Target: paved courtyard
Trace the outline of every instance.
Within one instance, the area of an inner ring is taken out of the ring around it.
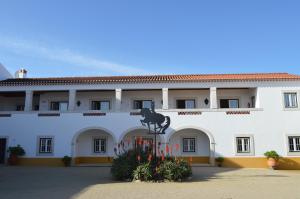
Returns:
[[[83,167],[61,168],[31,167],[0,167],[0,198],[7,199],[36,199],[52,199],[69,198],[92,199],[96,198],[107,199],[134,199],[141,198],[146,199],[150,198],[161,199],[173,199],[182,198],[189,199],[193,198],[202,199],[249,199],[247,198],[265,199],[269,198],[276,199],[300,199],[300,171],[274,171],[263,169],[234,169],[203,167],[199,167],[193,168],[194,176],[192,182],[172,183],[146,183],[116,182],[111,180],[108,167]]]

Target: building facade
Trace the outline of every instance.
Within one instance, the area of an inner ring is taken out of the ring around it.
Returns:
[[[27,153],[21,160],[22,165],[50,165],[55,166],[62,165],[61,158],[66,155],[73,157],[74,164],[103,164],[110,163],[112,159],[120,150],[135,147],[139,139],[143,139],[143,147],[152,147],[153,137],[141,123],[140,108],[151,107],[151,102],[155,103],[156,112],[170,117],[171,123],[165,134],[158,137],[157,143],[159,147],[158,151],[166,153],[166,147],[170,155],[186,158],[194,164],[214,165],[215,157],[225,157],[224,166],[233,167],[266,167],[266,160],[263,155],[265,151],[276,150],[282,157],[279,168],[286,169],[300,169],[300,110],[299,106],[300,88],[300,76],[284,73],[266,73],[262,74],[185,75],[129,76],[97,77],[41,78],[27,78],[24,74],[16,78],[2,79],[0,83],[0,149],[21,145]],[[5,163],[7,156],[6,152],[2,152],[0,162]]]

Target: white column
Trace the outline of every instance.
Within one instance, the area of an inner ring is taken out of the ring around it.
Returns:
[[[213,109],[217,109],[218,105],[217,100],[217,88],[215,87],[211,87],[210,90],[210,108]]]
[[[115,110],[119,112],[121,111],[122,94],[122,89],[116,89],[115,92]]]
[[[33,91],[31,90],[26,90],[25,99],[25,104],[24,111],[32,111],[33,97]]]
[[[162,109],[168,109],[168,88],[162,88],[162,98],[163,104],[162,105]]]
[[[255,104],[255,108],[260,108],[260,92],[259,88],[256,88]]]
[[[69,90],[69,98],[68,107],[68,111],[73,111],[75,110],[76,100],[76,90]]]

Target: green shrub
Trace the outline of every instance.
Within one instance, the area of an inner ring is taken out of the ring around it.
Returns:
[[[10,147],[9,146],[8,151],[11,157],[13,155],[16,156],[21,156],[25,155],[25,150],[19,145],[18,145],[14,147]]]
[[[63,162],[66,167],[69,167],[71,164],[72,158],[68,156],[64,156],[62,159]]]
[[[160,156],[156,160],[152,158],[151,160],[148,159],[150,151],[146,152],[141,150],[130,150],[121,154],[114,158],[111,170],[113,177],[117,180],[131,180],[136,179],[134,180],[149,181],[161,181],[165,180],[176,181],[180,181],[187,178],[187,177],[191,176],[192,172],[191,168],[188,162],[184,160],[176,160],[171,157],[167,157],[162,162]],[[140,157],[138,161],[138,156]]]
[[[217,161],[215,162],[222,163],[224,162],[224,158],[222,157],[217,157],[215,160]]]
[[[151,166],[151,164],[149,161],[148,163],[144,163],[138,166],[133,172],[133,179],[137,180],[146,181],[151,181],[153,178],[153,174]]]
[[[140,164],[147,162],[147,156],[146,152],[139,150],[141,151],[134,150],[130,150],[125,152],[124,153],[119,155],[115,158],[114,159],[112,165],[111,172],[113,176],[116,180],[132,180],[133,176],[133,172],[138,166]],[[137,158],[139,156],[140,156],[140,160],[139,162]]]
[[[278,160],[280,157],[278,153],[276,151],[272,150],[273,151],[268,151],[263,154],[268,158],[272,158],[276,160]]]
[[[224,158],[222,157],[218,157],[215,159],[217,166],[221,167],[224,161]]]
[[[159,166],[158,171],[159,175],[163,177],[163,179],[166,179],[172,181],[180,181],[192,175],[192,171],[190,166],[187,161],[183,160],[179,160],[169,159],[171,160],[166,160],[162,162]]]

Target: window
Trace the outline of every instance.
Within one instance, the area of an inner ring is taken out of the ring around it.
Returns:
[[[297,98],[297,94],[296,92],[292,92],[290,93],[284,93],[284,96],[285,108],[296,108],[298,107]]]
[[[195,152],[195,138],[183,138],[183,152]]]
[[[134,100],[134,104],[133,105],[134,109],[138,109],[147,108],[151,109],[152,100]]]
[[[176,101],[177,109],[191,109],[195,108],[195,100],[191,99],[187,99],[183,100],[178,100]]]
[[[237,153],[250,153],[250,137],[236,137],[236,141]]]
[[[237,99],[221,99],[220,102],[220,108],[239,108],[239,100]]]
[[[97,110],[108,111],[110,108],[110,101],[92,101],[91,108],[93,110]]]
[[[290,136],[288,137],[289,145],[289,152],[300,152],[300,136]]]
[[[53,138],[39,138],[39,153],[52,153],[53,142]]]
[[[68,102],[51,102],[50,106],[50,110],[57,111],[67,111],[68,109]]]
[[[94,153],[105,153],[106,151],[106,139],[102,138],[97,138],[95,139],[94,140]]]
[[[17,105],[16,107],[16,111],[24,111],[24,105]]]
[[[34,107],[34,111],[38,111],[39,109],[39,105],[35,105]]]

